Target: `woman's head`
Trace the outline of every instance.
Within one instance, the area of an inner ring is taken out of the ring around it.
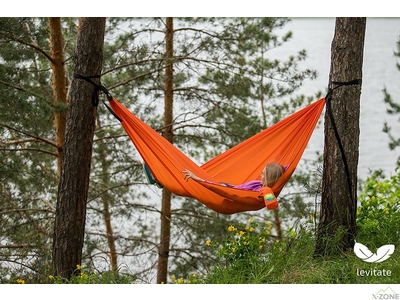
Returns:
[[[261,180],[264,186],[272,187],[278,180],[281,177],[285,170],[283,166],[279,164],[275,163],[270,163],[265,166],[265,167],[261,175]]]

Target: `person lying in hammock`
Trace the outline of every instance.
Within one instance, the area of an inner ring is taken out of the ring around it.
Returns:
[[[234,185],[220,182],[219,184],[230,187],[243,190],[255,191],[260,192],[258,197],[264,199],[265,205],[269,210],[273,210],[277,208],[279,204],[271,188],[275,184],[285,171],[288,168],[276,163],[268,163],[264,168],[260,176],[262,180],[254,180],[238,185]],[[186,181],[192,179],[197,181],[201,181],[209,183],[214,183],[207,180],[205,180],[195,175],[189,170],[186,169],[182,171],[185,174],[184,177]]]
[[[275,163],[270,163],[265,166],[260,176],[262,180],[254,180],[238,185],[234,185],[227,183],[219,183],[222,185],[244,190],[259,191],[263,187],[271,187],[275,184],[285,171],[285,167],[279,164]],[[185,175],[184,177],[187,182],[190,179],[211,183],[213,183],[199,177],[195,175],[189,170],[186,169],[182,171]]]

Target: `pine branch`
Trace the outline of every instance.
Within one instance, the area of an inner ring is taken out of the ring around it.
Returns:
[[[49,210],[50,209],[36,208],[19,208],[3,210],[0,210],[0,215],[10,214],[14,213],[31,212],[40,212],[51,213],[55,213],[55,209],[53,206],[54,210],[53,212],[53,209]]]
[[[17,90],[28,93],[33,96],[38,97],[40,97],[40,95],[35,93],[32,93],[30,90],[26,89],[23,87],[17,85],[13,85],[8,82],[7,82],[0,80],[0,84],[4,85]]]
[[[0,148],[0,151],[7,151],[11,152],[24,151],[34,151],[42,153],[51,155],[57,157],[58,157],[58,154],[56,152],[52,152],[48,151],[38,148],[21,148],[17,149],[4,148]]]
[[[11,244],[1,245],[0,243],[0,249],[15,249],[30,248],[34,248],[38,246],[35,244]]]
[[[108,90],[111,90],[117,88],[117,87],[126,85],[131,82],[141,78],[152,74],[157,73],[164,69],[166,67],[162,67],[145,73],[128,79],[124,81],[114,85],[108,88]],[[108,70],[107,72],[109,72]]]
[[[43,55],[45,57],[52,63],[53,63],[53,60],[50,55],[45,52],[36,42],[34,43],[29,43],[20,38],[13,37],[12,35],[7,32],[3,31],[0,32],[0,33],[4,34],[10,41],[18,42],[19,43],[29,47],[35,50],[39,53]],[[2,42],[7,42],[7,40],[3,40]]]
[[[10,126],[3,123],[0,123],[0,127],[4,127],[12,131],[16,131],[15,132],[21,133],[36,140],[37,141],[41,141],[56,148],[57,148],[56,142],[52,140],[40,137],[26,131]]]
[[[21,139],[5,141],[4,140],[3,144],[8,145],[18,144],[22,144],[32,142],[38,141],[34,138],[28,138],[26,139]]]
[[[117,70],[132,66],[135,66],[141,64],[147,64],[150,62],[160,61],[162,62],[165,60],[163,59],[146,59],[144,60],[136,61],[119,65],[105,71],[100,75],[103,76],[109,73],[111,73]],[[165,68],[163,68],[159,69],[152,72],[160,71]],[[146,74],[138,76],[139,78],[142,77],[148,74]]]

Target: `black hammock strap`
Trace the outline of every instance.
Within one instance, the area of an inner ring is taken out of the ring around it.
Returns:
[[[333,88],[329,88],[328,92],[325,98],[326,99],[331,98],[333,90],[334,90],[342,86],[357,85],[361,85],[362,81],[362,79],[355,79],[350,81],[344,82],[334,81],[330,81],[330,85],[337,85]]]
[[[102,77],[99,75],[89,76],[85,76],[75,73],[74,73],[73,77],[77,79],[82,79],[93,85],[95,88],[92,94],[92,102],[94,106],[98,106],[99,100],[99,93],[100,91],[104,93],[107,97],[108,101],[112,101],[113,99],[112,95],[110,93],[102,84],[98,84],[92,80],[90,79],[94,78],[98,78]],[[111,109],[112,108],[108,105],[103,101],[102,100],[103,103],[113,116],[121,122],[123,121],[115,114],[115,112]]]
[[[349,191],[350,196],[353,203],[352,187],[350,173],[349,168],[342,141],[338,132],[336,124],[334,118],[331,106],[331,102],[333,90],[342,86],[357,85],[362,85],[362,79],[356,79],[346,82],[330,81],[330,85],[337,85],[333,88],[329,88],[327,95],[325,96],[326,102],[326,110],[328,114],[339,147],[342,157],[346,174]]]

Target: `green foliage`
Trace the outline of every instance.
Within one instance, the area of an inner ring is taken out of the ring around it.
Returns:
[[[173,263],[168,270],[172,274],[180,274],[181,277],[190,277],[190,274],[194,272],[198,275],[204,275],[212,268],[216,261],[214,250],[210,247],[204,247],[204,242],[211,239],[214,241],[222,241],[225,237],[226,229],[233,220],[239,218],[238,216],[222,216],[210,210],[199,202],[192,199],[187,199],[182,204],[179,209],[173,211],[172,221],[171,236],[179,236],[179,240],[175,239],[171,240],[171,248],[170,253],[173,258]],[[185,244],[185,247],[180,246]]]
[[[23,274],[31,272],[36,279],[36,274],[45,272],[51,256],[50,252],[57,185],[56,152],[54,138],[52,97],[50,65],[46,52],[48,48],[48,31],[46,18],[0,18],[0,93],[2,94],[3,108],[0,113],[0,221],[2,225],[0,229],[0,243],[3,247],[1,253],[0,281],[15,274]],[[66,47],[66,51],[71,48]]]
[[[117,272],[108,271],[99,273],[95,273],[90,270],[86,271],[82,269],[80,269],[79,275],[74,275],[70,280],[66,280],[61,278],[49,276],[49,283],[60,284],[131,284],[136,283],[136,277],[128,274],[121,274]]]
[[[180,284],[313,284],[364,284],[369,283],[382,284],[397,283],[400,279],[400,251],[396,250],[389,259],[377,265],[365,262],[351,253],[343,253],[339,255],[322,257],[314,257],[315,233],[309,228],[303,227],[295,231],[291,229],[285,233],[285,239],[278,241],[270,238],[266,240],[260,250],[260,241],[266,237],[262,231],[255,230],[249,235],[247,231],[241,236],[240,230],[232,224],[223,245],[210,243],[210,247],[215,247],[219,260],[212,270],[204,276],[193,274],[186,277],[171,276],[171,283]],[[391,276],[369,276],[361,275],[363,270],[370,272],[374,270],[380,272],[389,271]],[[239,241],[243,236],[250,244]],[[265,225],[259,224],[260,228]],[[235,247],[235,252],[231,250]]]
[[[316,240],[316,230],[311,221],[300,218],[295,227],[285,230],[283,239],[279,240],[271,234],[272,228],[270,222],[256,222],[252,219],[246,224],[236,223],[227,227],[225,238],[220,241],[207,240],[204,247],[215,249],[215,253],[217,260],[213,268],[206,275],[190,274],[186,276],[171,276],[172,283],[181,284],[187,283],[198,284],[206,283],[211,284],[278,283],[334,284],[397,283],[400,279],[400,253],[398,249],[386,260],[377,264],[368,263],[357,257],[352,251],[347,253],[340,252],[336,255],[328,255],[324,257],[314,257],[314,251]],[[400,168],[396,168],[396,174],[385,180],[378,171],[364,183],[363,191],[359,196],[360,204],[357,213],[357,227],[358,231],[357,240],[367,246],[374,253],[378,247],[388,244],[394,244],[397,248],[400,244],[400,234],[399,230],[400,218]],[[332,247],[338,247],[344,232],[339,230],[332,236],[328,237],[328,244]],[[370,275],[374,272],[382,275]],[[369,271],[369,275],[364,274]]]
[[[137,278],[133,275],[127,274],[123,274],[116,272],[109,271],[99,272],[95,272],[91,269],[86,270],[86,269],[79,265],[77,265],[77,269],[75,270],[75,274],[68,280],[57,276],[49,275],[47,277],[34,280],[33,278],[29,276],[25,277],[21,276],[11,278],[7,283],[26,284],[34,283],[57,284],[132,284],[136,283]]]
[[[262,282],[264,276],[268,276],[267,267],[266,263],[271,256],[271,250],[278,252],[282,251],[282,242],[271,235],[272,225],[270,222],[256,223],[252,217],[247,224],[242,224],[230,225],[227,229],[229,234],[221,241],[213,241],[209,239],[204,242],[205,247],[215,249],[217,261],[213,268],[208,272],[206,276],[201,278],[198,276],[189,275],[186,281],[181,277],[177,281],[174,276],[172,283],[254,283],[258,283]]]
[[[246,222],[232,222],[224,228],[216,229],[217,224],[210,218],[207,222],[191,223],[190,219],[185,220],[193,226],[203,227],[203,240],[196,252],[214,254],[214,259],[207,272],[197,273],[190,269],[176,268],[169,279],[172,284],[263,284],[267,283],[278,284],[282,283],[287,284],[364,284],[369,283],[380,284],[384,283],[388,284],[397,283],[400,279],[400,252],[397,248],[389,259],[378,264],[371,264],[360,259],[352,252],[322,257],[314,257],[315,237],[315,229],[312,222],[301,218],[296,222],[297,226],[284,230],[283,239],[278,239],[274,234],[273,224],[267,221],[255,221],[252,217]],[[374,252],[376,248],[389,243],[399,246],[399,232],[400,168],[396,168],[396,174],[388,179],[382,178],[377,172],[365,182],[363,191],[360,196],[360,206],[357,214],[358,240],[370,248]],[[89,268],[86,272],[78,266],[79,274],[67,281],[49,276],[40,279],[36,279],[26,276],[12,276],[8,283],[31,283],[35,282],[88,284],[107,283],[136,283],[136,277],[125,274],[118,275],[111,272],[94,273]],[[391,276],[371,276],[361,275],[363,271],[390,271]],[[213,228],[221,234],[221,238],[211,239],[209,228]],[[337,232],[328,243],[333,245],[339,241],[342,232]],[[193,253],[185,260],[189,263]]]
[[[384,95],[384,99],[383,99],[387,106],[387,113],[392,115],[396,115],[400,114],[400,104],[393,99],[386,87],[383,90]],[[390,141],[389,143],[389,147],[392,151],[393,150],[399,146],[400,146],[400,138],[397,137],[393,134],[392,129],[389,124],[385,121],[384,123],[383,132],[385,132],[388,136]],[[397,44],[397,51],[393,52],[396,57],[400,57],[400,39],[399,39],[396,44]],[[398,157],[397,161],[397,165],[400,166],[400,157]],[[400,63],[395,64],[400,71]]]
[[[0,221],[2,225],[0,232],[0,243],[3,247],[1,253],[0,280],[18,274],[30,273],[33,279],[48,271],[47,267],[51,259],[52,240],[58,181],[56,162],[56,151],[54,139],[54,113],[67,111],[67,107],[53,104],[53,96],[49,55],[49,34],[47,18],[0,18],[0,58],[2,62],[0,66],[0,91],[3,97],[4,108],[0,112]],[[115,120],[101,104],[98,108],[99,114],[95,138],[87,215],[87,230],[93,233],[86,235],[83,257],[85,264],[95,267],[96,261],[105,259],[108,250],[106,234],[102,234],[104,226],[104,202],[110,207],[109,212],[113,215],[112,222],[123,225],[128,218],[133,222],[144,223],[145,213],[139,213],[135,199],[138,184],[143,184],[144,180],[141,170],[142,166],[133,152],[131,141],[124,136],[122,126],[113,124]],[[77,18],[62,18],[65,65],[69,83],[72,79],[72,59],[77,30]],[[123,249],[136,246],[138,250],[146,245],[139,243],[128,234],[118,239],[119,246]],[[153,233],[153,228],[144,226],[128,233],[144,238]],[[129,56],[112,55],[107,44],[105,66],[114,65],[112,58],[132,60]],[[114,88],[117,97],[122,89]],[[109,78],[116,82],[111,76],[104,76],[106,83]],[[145,192],[140,195],[145,198]]]
[[[363,192],[359,197],[360,205],[357,210],[357,239],[365,245],[378,248],[383,245],[388,244],[394,244],[400,247],[400,230],[399,226],[400,222],[400,167],[396,168],[396,174],[387,179],[381,178],[377,172],[368,178],[364,185]]]

